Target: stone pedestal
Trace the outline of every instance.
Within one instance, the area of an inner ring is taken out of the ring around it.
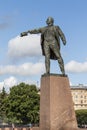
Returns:
[[[43,75],[41,78],[41,87],[40,104],[40,125],[39,129],[42,130],[70,130],[77,129],[77,124],[74,109],[71,93],[68,77],[66,76],[64,77],[60,75],[55,75],[52,74],[48,75]]]

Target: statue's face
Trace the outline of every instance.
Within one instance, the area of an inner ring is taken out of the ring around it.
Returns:
[[[53,25],[54,20],[52,19],[54,18],[48,17],[46,21],[46,22],[48,26]]]

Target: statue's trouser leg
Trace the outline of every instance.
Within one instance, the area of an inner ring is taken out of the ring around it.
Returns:
[[[63,75],[64,74],[65,75],[64,62],[61,56],[60,51],[58,47],[59,46],[57,46],[53,44],[53,45],[50,46],[52,50],[56,56],[59,64],[60,69]]]
[[[45,56],[45,61],[46,73],[50,73],[50,50],[49,45],[45,44],[44,48]]]
[[[58,58],[58,61],[62,74],[66,75],[65,74],[64,63],[62,57],[60,58]]]

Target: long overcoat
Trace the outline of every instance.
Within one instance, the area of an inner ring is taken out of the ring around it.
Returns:
[[[54,26],[55,33],[55,37],[57,42],[58,47],[58,51],[60,51],[60,37],[63,42],[63,44],[66,44],[66,40],[64,35],[62,31],[59,27],[60,26]],[[42,55],[46,56],[45,55],[44,50],[44,33],[42,33],[41,36],[41,41]],[[57,58],[53,51],[50,49],[50,59],[57,60]]]

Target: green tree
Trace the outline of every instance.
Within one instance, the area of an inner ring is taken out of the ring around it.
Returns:
[[[8,95],[6,92],[4,86],[0,94],[0,118],[4,123],[6,120],[6,113],[5,104],[5,100]]]
[[[15,123],[37,123],[39,120],[39,108],[40,104],[39,106],[40,101],[38,100],[40,100],[40,96],[38,95],[38,91],[35,85],[30,85],[23,83],[18,84],[20,85],[14,86],[10,89],[10,92],[8,98],[7,96],[6,103],[6,114],[10,122]]]
[[[76,116],[78,125],[81,126],[85,124],[87,124],[87,109],[85,110],[76,110]]]

